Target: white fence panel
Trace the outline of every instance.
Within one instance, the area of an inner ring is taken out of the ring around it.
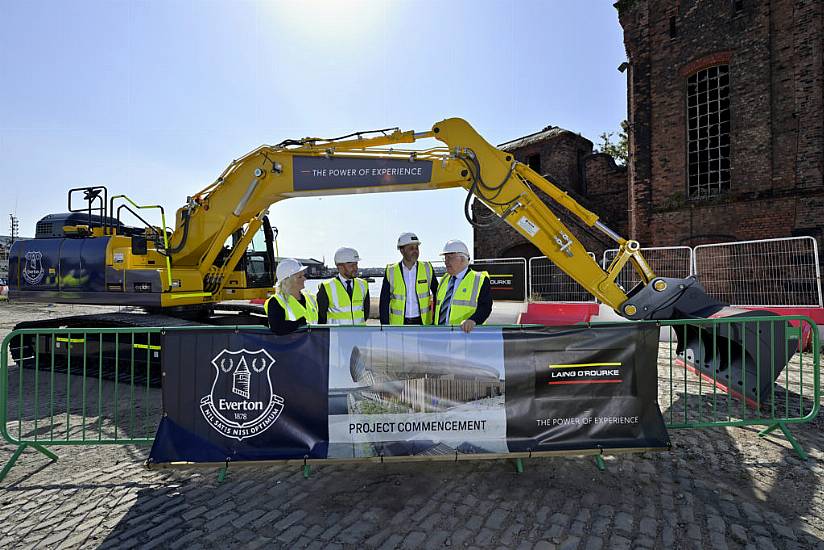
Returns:
[[[544,256],[529,258],[529,302],[594,302],[595,298],[583,287]],[[595,260],[594,253],[588,252],[591,258]]]
[[[711,296],[735,306],[781,307],[785,306],[822,307],[821,281],[816,240],[811,237],[789,238],[746,241],[696,246],[694,252],[694,270],[699,280]]]
[[[660,247],[640,248],[641,253],[655,274],[662,277],[685,278],[693,273],[692,250],[689,246],[678,246],[674,247]],[[642,280],[628,262],[622,269],[615,281],[628,292]],[[605,270],[617,255],[619,249],[610,249],[605,251],[602,262],[602,266]]]

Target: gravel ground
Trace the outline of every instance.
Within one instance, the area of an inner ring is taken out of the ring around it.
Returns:
[[[219,484],[215,468],[148,471],[141,466],[149,451],[145,446],[52,447],[60,458],[55,464],[33,449],[26,450],[0,486],[0,547],[65,548],[98,546],[111,547],[223,548],[227,547],[350,548],[489,547],[550,549],[651,548],[824,548],[824,439],[820,419],[790,428],[810,457],[802,462],[778,430],[761,439],[756,427],[672,430],[673,451],[606,457],[607,470],[600,472],[589,458],[548,458],[526,460],[524,473],[517,474],[511,459],[450,463],[324,464],[315,466],[311,477],[304,480],[300,466],[278,465],[231,468],[228,480]],[[160,405],[160,391],[145,388],[132,395],[113,381],[87,388],[87,400],[66,403],[66,395],[79,396],[80,378],[55,373],[55,402],[64,408],[55,423],[34,425],[50,395],[26,396],[20,403],[15,382],[21,374],[16,366],[9,367],[11,433],[51,430],[54,435],[76,434],[85,424],[91,437],[112,435],[115,423],[131,437],[152,436]],[[662,344],[659,357],[659,403],[667,421],[737,418],[742,408],[670,362],[668,344]],[[118,310],[91,306],[54,306],[0,303],[0,336],[5,336],[17,321]],[[812,408],[813,379],[796,365],[789,368],[774,402],[778,409],[797,414]],[[1,443],[0,460],[8,461],[16,446]],[[137,412],[126,420],[130,406]],[[802,367],[809,370],[809,353]]]

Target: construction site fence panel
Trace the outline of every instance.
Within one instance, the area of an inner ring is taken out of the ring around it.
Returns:
[[[31,447],[56,460],[51,448],[66,445],[151,445],[163,413],[160,389],[163,332],[194,330],[188,327],[131,329],[26,329],[14,331],[4,339],[0,353],[0,429],[5,440],[16,448],[0,474],[1,480],[24,450]],[[674,337],[658,344],[657,371],[658,403],[668,429],[763,425],[765,434],[779,428],[802,457],[804,452],[787,428],[792,424],[808,422],[817,416],[820,398],[819,332],[813,321],[804,316],[783,316],[640,322],[670,331]],[[762,345],[734,344],[725,336],[732,331],[758,334]],[[804,333],[812,335],[812,352],[806,352],[798,345]],[[240,333],[269,334],[259,327],[234,327]],[[584,325],[596,331],[610,329],[614,323]],[[691,342],[691,348],[679,354],[678,338]],[[358,328],[326,328],[330,333],[357,332]],[[430,331],[450,330],[431,326]],[[414,383],[406,389],[415,392]],[[434,393],[446,391],[438,386]]]
[[[530,258],[528,262],[529,284],[529,293],[528,297],[530,302],[555,302],[578,303],[594,303],[595,299],[593,295],[563,271],[545,256]],[[588,252],[590,257],[595,261],[595,254]]]
[[[685,246],[677,246],[675,247],[660,247],[640,248],[641,253],[657,276],[677,278],[685,278],[693,274],[692,269],[692,248]],[[629,262],[622,269],[615,281],[628,292],[642,280]],[[619,249],[610,249],[605,251],[602,260],[602,268],[606,270],[617,255]]]
[[[747,241],[696,246],[693,250],[693,271],[708,293],[717,299],[735,306],[762,307],[822,307],[821,275],[816,240],[812,237],[794,237],[790,238]]]
[[[812,237],[792,237],[700,245],[693,248],[685,246],[673,247],[641,248],[641,252],[657,276],[683,278],[694,274],[710,296],[736,307],[823,307],[819,258],[816,240]],[[628,263],[619,274],[617,281],[627,291],[641,281]],[[604,252],[602,266],[605,270],[618,253],[618,249],[611,249]]]

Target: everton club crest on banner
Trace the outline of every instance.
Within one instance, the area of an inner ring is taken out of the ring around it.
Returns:
[[[267,332],[240,332],[222,330],[168,332],[161,341],[162,354],[164,414],[151,453],[151,460],[158,462],[181,461],[204,462],[300,458],[325,458],[327,453],[328,332],[315,331],[279,337]]]
[[[479,327],[469,335],[447,328],[319,328],[280,337],[259,329],[246,332],[227,330],[167,331],[162,340],[164,414],[149,459],[153,462],[210,462],[314,458],[341,459],[427,455],[444,456],[607,449],[662,449],[670,444],[657,403],[657,328],[626,323],[601,327],[548,327],[540,329],[507,329]]]
[[[283,408],[284,399],[274,393],[270,376],[270,370],[275,361],[265,349],[232,351],[224,349],[219,352],[212,361],[215,371],[215,379],[209,394],[203,397],[200,402],[200,409],[205,419],[213,428],[227,437],[235,438],[239,441],[262,433],[277,420]]]

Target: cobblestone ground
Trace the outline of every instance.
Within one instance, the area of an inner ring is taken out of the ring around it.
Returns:
[[[308,548],[397,548],[470,547],[594,549],[633,548],[783,549],[824,547],[824,468],[824,436],[820,420],[790,428],[811,457],[800,461],[780,431],[759,439],[756,427],[672,431],[673,451],[606,457],[606,471],[598,471],[591,458],[546,458],[525,460],[525,471],[518,475],[512,461],[315,465],[308,480],[297,465],[231,467],[228,480],[218,483],[216,468],[149,471],[142,466],[149,449],[139,446],[51,447],[61,457],[55,464],[34,450],[26,450],[0,486],[0,548],[66,548],[100,546],[107,548],[224,548],[230,546]],[[159,391],[108,382],[87,384],[85,401],[81,378],[56,373],[19,401],[19,369],[10,368],[9,430],[15,434],[79,435],[85,425],[87,438],[114,437],[115,415],[120,437],[151,435],[160,403]],[[671,376],[666,343],[659,356],[659,383],[661,408],[668,422],[686,412],[693,421],[701,401],[701,419],[736,412],[692,376]],[[787,387],[793,389],[777,401],[787,407],[812,406],[805,397],[812,396],[812,382],[790,369]],[[53,391],[57,410],[54,421],[38,422]],[[4,442],[0,447],[0,460],[7,461],[16,448]],[[24,386],[32,388],[31,369],[23,369]],[[137,415],[126,413],[133,404]]]

